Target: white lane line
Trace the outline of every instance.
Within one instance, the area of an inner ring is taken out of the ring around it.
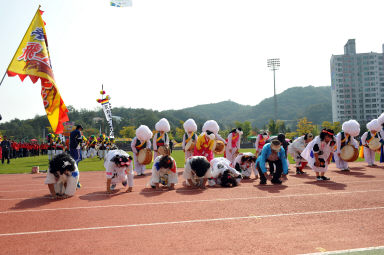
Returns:
[[[142,206],[165,205],[170,205],[186,203],[199,203],[206,202],[229,201],[234,201],[251,200],[260,199],[283,198],[287,198],[304,197],[315,196],[336,195],[340,195],[362,193],[383,192],[384,190],[366,190],[362,191],[348,191],[319,193],[299,194],[267,196],[244,197],[236,198],[221,198],[198,200],[192,200],[170,201],[165,201],[145,203],[120,204],[108,205],[92,206],[74,207],[54,208],[40,209],[18,210],[14,210],[0,211],[0,216],[1,214],[24,213],[38,212],[51,211],[68,210],[89,209],[112,208],[125,207]]]
[[[358,252],[362,251],[366,251],[377,250],[384,249],[384,246],[378,246],[376,247],[358,248],[354,249],[340,250],[334,251],[318,252],[314,253],[300,254],[303,255],[326,255],[346,253]]]
[[[250,216],[240,217],[216,218],[208,219],[188,220],[182,221],[164,222],[148,223],[138,224],[122,225],[112,226],[96,227],[80,228],[66,229],[48,230],[28,232],[6,233],[0,234],[0,237],[11,236],[29,235],[38,234],[50,233],[69,232],[79,231],[96,230],[108,229],[127,228],[137,227],[154,226],[165,225],[180,224],[197,223],[206,222],[229,221],[237,220],[254,219],[289,216],[306,215],[320,214],[339,213],[346,213],[363,211],[376,210],[380,210],[384,209],[384,207],[372,207],[370,208],[356,208],[339,210],[317,211],[302,212],[267,215]]]
[[[384,182],[384,178],[383,180],[355,181],[339,183],[331,182],[323,182],[315,183],[315,179],[310,179],[307,181],[313,181],[313,183],[306,183],[287,185],[285,186],[291,187],[295,187],[313,185],[315,184],[319,186],[319,187],[324,186],[328,186],[344,184],[368,183],[379,182]],[[36,191],[45,191],[48,189],[46,188],[42,189],[16,190],[0,190],[0,193],[7,193],[27,191],[31,192]],[[105,185],[101,186],[85,186],[83,185],[81,189],[83,190],[90,189],[105,189]],[[247,187],[241,186],[235,188],[237,189],[253,189],[256,187],[253,185],[257,185],[259,180],[256,180],[255,183],[251,183],[252,186],[245,186]],[[272,185],[268,185],[266,186],[262,186],[263,189],[273,188],[274,187],[278,187],[279,186]],[[135,185],[134,188],[137,187],[150,187],[148,186],[149,180],[147,184],[141,185]],[[150,193],[163,192],[161,191],[152,191],[148,192],[140,192],[143,193]],[[9,199],[5,199],[6,200],[19,199],[29,199],[27,198],[13,198]],[[45,186],[44,182],[40,185]],[[247,183],[242,183],[245,184],[249,184]],[[3,199],[0,199],[0,201],[3,200]],[[283,185],[285,185],[284,182]],[[191,190],[186,190],[189,191]]]

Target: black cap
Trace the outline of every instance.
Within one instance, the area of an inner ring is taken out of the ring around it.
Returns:
[[[81,129],[79,128],[83,129],[82,124],[81,126],[80,124],[76,126],[76,129]]]

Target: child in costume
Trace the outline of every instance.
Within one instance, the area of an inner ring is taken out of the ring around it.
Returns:
[[[366,124],[368,131],[363,134],[361,138],[361,142],[364,147],[364,156],[365,160],[368,164],[368,166],[377,166],[375,163],[375,151],[371,149],[370,150],[369,144],[374,138],[379,139],[382,144],[383,144],[383,139],[380,134],[381,129],[382,127],[377,119],[375,119]]]
[[[151,139],[153,134],[151,130],[145,125],[141,125],[136,130],[136,135],[133,139],[131,143],[131,148],[133,153],[134,159],[135,170],[138,176],[146,175],[144,173],[146,166],[138,161],[139,151],[145,148],[150,149],[151,147],[151,143],[150,139]]]
[[[116,186],[116,184],[120,182],[125,187],[129,186],[125,192],[131,192],[134,184],[133,180],[134,178],[132,163],[132,157],[128,155],[125,151],[121,150],[112,150],[106,155],[105,159],[104,166],[106,170],[107,186],[106,187],[107,193],[112,193]]]
[[[165,118],[161,118],[155,125],[156,132],[153,138],[153,143],[154,157],[155,159],[160,155],[158,151],[158,148],[161,146],[165,146],[169,148],[169,137],[167,133],[170,131],[170,125],[167,119]]]
[[[97,153],[96,148],[97,140],[95,136],[93,135],[92,134],[89,138],[88,143],[88,153],[87,157],[90,158],[88,157],[92,158],[95,157]]]
[[[99,147],[97,153],[98,156],[101,161],[102,158],[103,160],[106,155],[106,136],[105,134],[101,134],[98,139],[98,143]]]
[[[79,177],[79,172],[76,163],[72,157],[65,153],[64,153],[53,156],[49,163],[49,168],[47,172],[47,176],[45,182],[48,186],[52,199],[58,199],[71,197],[75,194]]]
[[[213,186],[217,184],[218,184],[224,187],[233,187],[238,185],[241,181],[241,173],[237,171],[233,168],[231,166],[231,162],[227,159],[222,157],[218,157],[216,158],[215,158],[210,162],[212,171],[212,176],[208,181],[209,186]]]
[[[271,183],[276,184],[281,184],[282,182],[280,179],[282,173],[287,176],[288,172],[288,167],[285,155],[285,151],[280,142],[277,138],[271,140],[271,143],[265,144],[256,161],[256,167],[259,173],[260,177],[260,184],[265,185],[267,180],[266,178],[267,172],[265,165],[266,161],[267,162],[275,165],[276,166]]]
[[[185,122],[184,122],[183,126],[186,133],[183,135],[182,148],[185,153],[185,159],[186,161],[189,157],[193,156],[193,150],[185,150],[185,146],[191,141],[196,144],[198,137],[196,133],[195,133],[197,130],[197,126],[194,120],[193,119],[189,119]]]
[[[255,177],[255,179],[258,179],[259,174],[255,166],[256,158],[254,154],[250,152],[245,152],[247,153],[240,153],[235,159],[233,165],[234,165],[236,170],[242,174],[243,179],[250,179],[253,170]]]
[[[207,180],[212,177],[211,170],[211,166],[209,161],[203,156],[193,156],[189,158],[188,158],[185,164],[185,168],[183,174],[183,176],[186,181],[186,186],[193,188],[198,188],[205,189],[206,187]]]
[[[320,135],[315,137],[315,139],[308,144],[305,149],[301,154],[302,157],[308,161],[308,165],[314,170],[316,174],[316,178],[318,181],[327,180],[331,180],[324,175],[327,170],[332,157],[333,148],[335,144],[334,137],[334,131],[330,129],[323,129],[320,134]]]
[[[268,131],[265,131],[261,130],[259,134],[257,136],[255,143],[256,153],[256,157],[258,157],[258,156],[262,150],[264,145],[266,144],[266,142],[269,138]]]
[[[306,174],[303,170],[305,166],[306,166],[308,162],[301,156],[301,154],[308,144],[313,140],[313,136],[312,133],[307,133],[302,136],[301,136],[296,139],[288,146],[288,150],[289,152],[292,156],[296,164],[296,174]]]
[[[174,190],[174,186],[178,181],[177,168],[175,160],[170,156],[166,155],[159,155],[155,160],[153,164],[152,170],[152,174],[150,184],[152,188],[156,188],[156,190],[161,190],[160,185],[161,184],[165,187],[166,187],[170,190]]]
[[[345,122],[342,125],[342,131],[337,134],[336,137],[336,149],[334,154],[335,164],[336,162],[336,167],[342,171],[349,171],[348,162],[344,161],[341,157],[341,151],[345,145],[351,145],[357,149],[359,147],[358,143],[354,138],[354,137],[359,135],[360,131],[360,124],[355,120],[350,120]]]
[[[203,131],[199,136],[196,143],[193,156],[202,156],[206,157],[209,162],[213,159],[213,150],[214,152],[216,134],[218,134],[219,128],[219,127],[216,121],[212,120],[209,120],[204,123],[202,130]]]
[[[234,163],[234,161],[236,157],[239,152],[240,148],[241,137],[243,133],[242,129],[241,128],[232,129],[228,136],[227,140],[228,140],[226,148],[226,157],[230,162]]]

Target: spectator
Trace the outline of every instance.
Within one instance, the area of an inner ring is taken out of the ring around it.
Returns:
[[[3,140],[0,145],[1,145],[2,153],[2,164],[4,164],[4,160],[7,159],[7,164],[11,163],[10,162],[10,157],[11,145],[7,138],[7,136],[5,136],[4,135]]]

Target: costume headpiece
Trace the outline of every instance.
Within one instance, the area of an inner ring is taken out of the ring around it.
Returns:
[[[170,130],[170,125],[167,119],[165,118],[160,119],[155,125],[155,129],[158,131],[160,131],[169,132]]]
[[[359,135],[360,131],[360,124],[355,120],[351,120],[344,122],[342,125],[342,129],[344,132],[349,134],[354,137]]]
[[[377,132],[381,130],[381,126],[378,120],[376,119],[371,120],[370,122],[368,122],[366,126],[368,130],[372,131],[376,131]]]
[[[192,119],[188,119],[188,120],[184,122],[183,126],[185,131],[188,132],[196,132],[197,130],[197,126],[194,120]]]
[[[220,128],[219,127],[219,126],[215,120],[209,120],[205,122],[203,126],[202,131],[205,132],[210,131],[214,133],[215,135],[218,134]]]
[[[143,142],[151,139],[153,134],[151,130],[145,125],[140,125],[136,130],[136,135],[139,140]]]

